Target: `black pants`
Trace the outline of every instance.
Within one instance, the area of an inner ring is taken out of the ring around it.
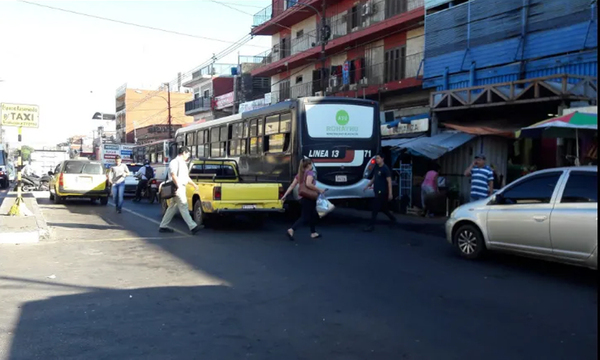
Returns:
[[[135,198],[139,200],[141,200],[141,193],[143,189],[147,187],[148,183],[148,180],[139,180],[136,190],[136,193]]]
[[[306,224],[307,223],[309,224],[311,233],[316,233],[316,223],[319,217],[316,208],[316,200],[302,198],[300,199],[301,209],[301,216],[294,224],[291,229],[295,231],[298,227]]]
[[[389,211],[389,205],[388,194],[383,193],[381,194],[376,194],[372,201],[372,215],[371,219],[370,226],[375,226],[377,216],[379,212],[384,213],[394,224],[397,220],[393,214]]]

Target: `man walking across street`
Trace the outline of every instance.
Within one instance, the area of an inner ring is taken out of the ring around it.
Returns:
[[[482,154],[475,156],[474,161],[469,168],[465,171],[464,175],[471,178],[471,190],[470,197],[472,202],[480,200],[492,195],[494,188],[494,176],[493,171],[490,167],[486,165],[486,159],[485,155]]]
[[[169,173],[170,177],[177,189],[174,197],[170,199],[170,204],[164,215],[159,228],[159,232],[172,232],[175,231],[168,226],[178,210],[193,235],[204,227],[197,224],[192,218],[189,212],[188,203],[186,192],[186,185],[192,185],[197,191],[198,187],[190,178],[187,162],[191,153],[188,148],[184,147],[178,150],[178,156],[169,163]]]
[[[389,210],[389,202],[393,199],[391,171],[384,162],[384,155],[380,153],[375,157],[376,165],[371,174],[371,180],[364,190],[365,191],[372,186],[375,194],[375,196],[372,202],[372,217],[369,225],[364,231],[370,232],[374,230],[375,225],[378,213],[383,212],[390,220],[393,224],[397,224],[397,220]]]
[[[115,162],[116,160],[116,165],[111,168],[109,174],[109,181],[112,186],[113,201],[115,202],[117,212],[120,213],[122,208],[125,186],[125,178],[129,175],[129,171],[128,167],[124,164],[122,162],[121,156],[117,156]]]
[[[139,180],[136,190],[136,195],[134,201],[138,202],[141,201],[141,193],[143,189],[147,188],[149,179],[154,178],[154,171],[150,164],[148,160],[144,160],[144,166],[140,168],[136,174],[136,176]]]

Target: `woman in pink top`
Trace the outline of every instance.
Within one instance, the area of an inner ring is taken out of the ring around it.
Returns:
[[[425,178],[421,186],[421,193],[422,207],[424,216],[430,215],[426,205],[426,198],[433,194],[437,194],[439,190],[438,189],[438,182],[439,172],[438,174],[439,165],[435,164],[431,167],[431,170],[426,173]]]

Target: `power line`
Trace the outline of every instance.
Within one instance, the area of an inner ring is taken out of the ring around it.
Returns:
[[[38,3],[24,0],[17,0],[20,2],[27,4],[73,14],[111,22],[141,28],[177,35],[182,36],[205,40],[218,42],[230,44],[235,44],[235,42],[214,38],[197,35],[189,34],[171,30],[159,28],[151,26],[143,25],[125,21],[113,19],[95,15],[80,12],[66,9]],[[264,46],[252,45],[247,45],[250,46],[264,48]]]
[[[221,2],[214,0],[209,0],[209,1],[220,5],[236,11],[246,15],[254,16],[254,14],[252,14],[234,7],[227,4],[228,3]]]
[[[210,1],[217,2],[221,4],[227,4],[236,6],[241,7],[247,7],[261,9],[265,8],[265,6],[252,5],[248,4],[244,4],[236,2],[232,2],[218,1],[208,0]]]

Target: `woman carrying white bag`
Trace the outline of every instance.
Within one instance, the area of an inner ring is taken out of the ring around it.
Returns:
[[[298,227],[307,223],[309,224],[311,233],[311,238],[316,239],[322,236],[316,232],[316,222],[319,217],[317,210],[317,199],[327,190],[316,188],[316,183],[315,174],[313,170],[313,164],[311,159],[305,158],[300,163],[298,174],[281,199],[283,201],[293,190],[298,184],[299,188],[298,194],[300,198],[301,210],[301,216],[287,232],[289,240],[294,241],[294,235],[295,231]]]

